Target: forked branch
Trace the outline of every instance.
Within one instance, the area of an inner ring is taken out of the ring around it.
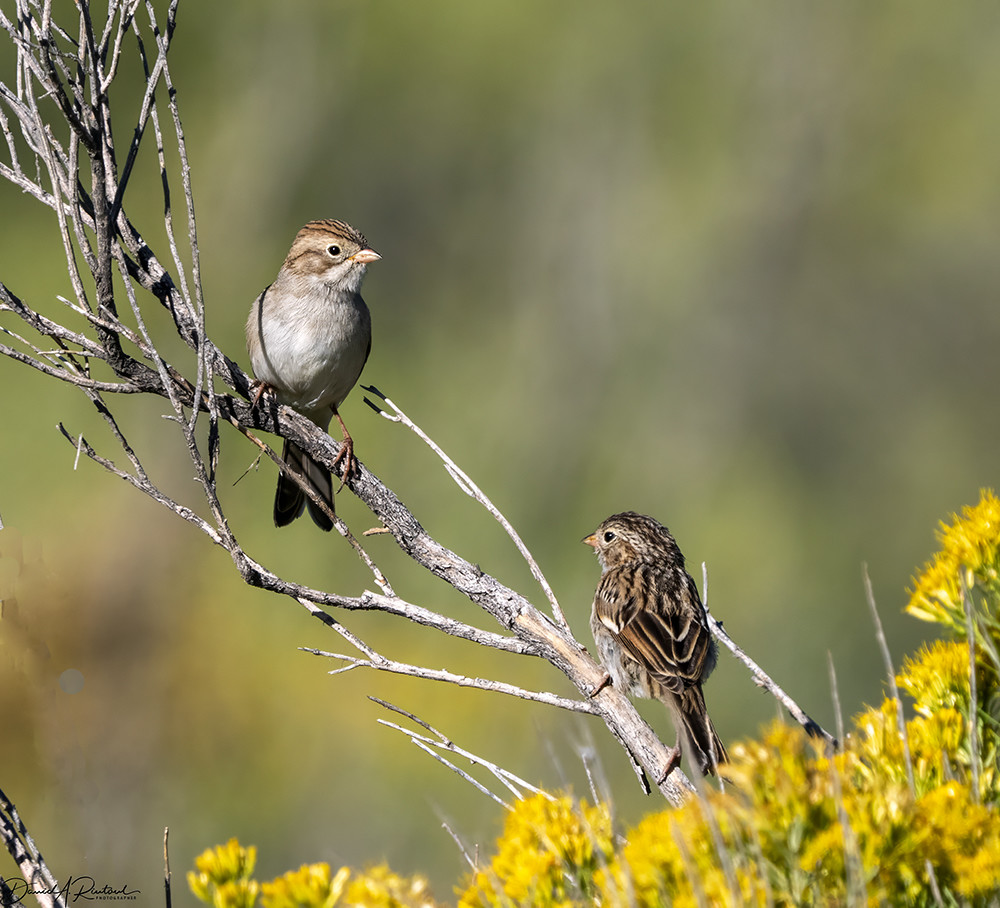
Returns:
[[[0,85],[0,125],[8,155],[0,160],[0,175],[55,212],[72,296],[49,314],[27,303],[0,282],[0,315],[18,327],[0,326],[7,336],[0,353],[81,390],[104,419],[128,466],[122,467],[68,427],[59,429],[73,448],[187,521],[228,552],[245,582],[291,598],[353,645],[362,656],[337,655],[347,669],[367,667],[504,693],[599,717],[622,745],[643,785],[651,778],[670,802],[681,803],[691,786],[679,772],[664,777],[672,755],[621,691],[603,684],[605,673],[574,636],[550,584],[512,525],[465,472],[389,398],[369,387],[382,402],[374,407],[431,446],[460,487],[493,514],[529,566],[551,615],[430,535],[394,492],[363,465],[345,481],[409,558],[463,595],[500,628],[485,631],[470,620],[455,620],[401,598],[358,540],[335,514],[335,524],[367,566],[380,592],[348,597],[303,586],[278,575],[243,549],[217,492],[216,468],[222,446],[250,445],[293,475],[273,449],[255,434],[260,430],[288,438],[321,464],[333,465],[341,445],[299,413],[272,401],[251,405],[251,378],[207,337],[188,154],[169,59],[179,0],[159,19],[151,0],[111,0],[103,27],[95,27],[88,3],[78,4],[76,23],[56,24],[44,0],[16,0],[16,18],[0,12],[0,24],[17,51],[17,79]],[[532,691],[504,681],[472,678],[384,655],[334,618],[327,609],[381,611],[479,646],[546,660],[557,670],[552,691]],[[200,493],[184,503],[165,494],[143,467],[143,452],[133,447],[114,412],[121,393],[163,398],[191,459]],[[150,132],[156,144],[168,249],[166,260],[156,254],[133,219],[128,189]],[[130,121],[122,114],[117,133],[133,136],[124,154],[115,148],[108,89],[130,67],[121,64],[133,52],[146,79]],[[165,359],[165,340],[150,329],[149,308],[158,304],[169,314],[174,330],[195,355],[187,365]],[[171,205],[172,159],[178,160],[187,231],[183,243],[175,232]],[[440,742],[414,738],[419,746],[441,751]],[[737,649],[717,625],[722,640]]]

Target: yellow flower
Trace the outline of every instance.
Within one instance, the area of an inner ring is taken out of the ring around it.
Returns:
[[[236,838],[232,838],[226,844],[207,850],[195,860],[197,871],[218,883],[238,879],[249,878],[253,872],[256,860],[256,846],[241,847]]]
[[[370,868],[365,874],[357,875],[351,880],[346,893],[346,904],[361,906],[365,908],[436,908],[436,903],[431,894],[428,881],[422,876],[403,877],[395,874],[385,864]]]
[[[941,708],[955,709],[968,715],[969,701],[969,650],[967,642],[947,642],[939,641],[929,646],[924,646],[916,655],[905,660],[902,671],[897,675],[897,683],[913,698],[915,711],[924,716],[929,716]]]
[[[951,525],[942,524],[938,534],[941,550],[913,581],[913,588],[907,609],[909,613],[921,619],[945,624],[962,633],[966,627],[961,582],[970,590],[977,585],[997,591],[1000,586],[1000,499],[990,490],[983,490],[978,505],[964,508],[961,517],[955,515]]]
[[[261,884],[261,895],[264,908],[334,908],[343,893],[350,875],[350,868],[342,867],[332,879],[330,866],[324,862],[310,865],[303,865],[298,871],[290,871],[270,882]]]
[[[194,894],[201,900],[220,908],[249,908],[257,898],[258,884],[250,879],[256,860],[256,847],[242,848],[236,838],[231,838],[228,843],[206,851],[195,860],[196,870],[187,874],[189,886]]]
[[[917,694],[931,686],[924,712],[906,724],[915,784],[910,784],[894,699],[858,716],[841,752],[832,755],[798,729],[775,722],[761,740],[734,744],[724,774],[730,782],[723,791],[710,790],[679,807],[647,816],[620,840],[598,836],[580,820],[589,809],[564,797],[552,800],[540,796],[519,804],[510,818],[490,868],[478,874],[460,902],[462,906],[652,906],[829,906],[854,903],[930,905],[931,874],[950,905],[958,898],[981,899],[1000,893],[1000,813],[995,806],[994,767],[987,758],[980,765],[981,802],[972,795],[965,716],[958,710],[930,701],[950,699],[933,688],[932,667],[939,663],[946,693],[960,685],[962,662],[953,644],[941,644],[907,663],[904,673]],[[571,884],[583,876],[573,861],[589,861],[593,871],[590,886]]]
[[[922,649],[915,658],[907,659],[896,681],[913,699],[917,718],[907,723],[915,776],[920,790],[941,784],[946,778],[956,776],[968,783],[972,782],[972,743],[969,728],[970,715],[969,652],[967,641],[949,643],[940,641]],[[976,670],[977,702],[976,750],[979,767],[979,790],[981,798],[991,801],[995,799],[998,781],[997,762],[998,740],[996,721],[998,698],[997,670],[990,658],[977,658]]]
[[[766,905],[766,894],[756,856],[748,846],[748,830],[742,819],[731,814],[728,796],[712,792],[704,803],[694,799],[681,807],[648,816],[627,834],[627,842],[612,864],[597,876],[603,904],[649,906],[671,905],[677,908],[692,908],[705,903],[715,906],[742,904]],[[725,864],[719,853],[720,844],[725,856]]]
[[[596,874],[603,905],[672,906],[683,908],[705,905],[797,905],[813,903],[817,876],[800,866],[811,840],[836,824],[836,808],[830,794],[829,774],[816,746],[799,730],[774,722],[761,741],[734,744],[724,774],[730,783],[724,791],[709,790],[702,799],[693,797],[681,807],[651,815],[626,834],[627,842],[607,868]]]
[[[230,880],[215,887],[210,902],[216,908],[252,908],[256,901],[259,890],[259,884],[254,880]]]
[[[952,781],[925,796],[921,801],[915,824],[927,829],[927,857],[939,877],[939,882],[952,888],[965,897],[995,895],[1000,884],[1000,823],[996,810],[973,802],[968,788]]]
[[[574,897],[588,898],[593,888],[593,874],[607,860],[613,851],[610,814],[605,806],[592,807],[566,796],[555,798],[545,793],[517,801],[506,821],[504,834],[498,841],[498,850],[488,870],[478,871],[460,901],[460,906],[509,905],[571,905]]]

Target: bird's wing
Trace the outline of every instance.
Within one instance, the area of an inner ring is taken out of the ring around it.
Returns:
[[[669,690],[678,693],[701,681],[711,646],[711,636],[706,624],[704,613],[694,582],[685,571],[665,571],[657,565],[632,565],[607,571],[598,587],[594,606],[598,619],[615,637],[624,649]]]

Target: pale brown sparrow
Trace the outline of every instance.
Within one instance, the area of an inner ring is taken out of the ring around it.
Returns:
[[[593,602],[591,626],[600,659],[615,686],[634,696],[658,699],[668,707],[678,731],[678,743],[668,772],[679,762],[681,745],[705,775],[714,772],[716,764],[727,760],[727,754],[708,715],[701,686],[716,665],[717,649],[694,581],[685,569],[684,557],[668,529],[652,518],[629,511],[609,517],[583,542],[594,548],[603,570]]]
[[[342,463],[344,479],[356,468],[352,439],[337,410],[359,378],[371,348],[371,315],[359,291],[368,264],[380,258],[361,233],[340,220],[320,220],[307,223],[298,233],[276,278],[255,300],[246,325],[247,343],[254,374],[260,383],[255,404],[264,390],[272,390],[280,401],[308,417],[325,431],[335,415],[343,431],[343,444],[333,464],[334,470]],[[312,519],[324,530],[332,529],[332,522],[292,479],[282,473],[279,477],[274,506],[274,522],[279,528],[298,518],[307,502]],[[315,490],[333,507],[331,472],[286,439],[281,458],[308,479]]]

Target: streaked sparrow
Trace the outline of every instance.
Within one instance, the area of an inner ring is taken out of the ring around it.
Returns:
[[[246,325],[247,343],[254,374],[260,383],[255,402],[266,389],[274,392],[278,400],[308,417],[325,431],[335,416],[342,428],[343,444],[333,463],[334,470],[342,464],[344,480],[355,468],[353,441],[337,410],[359,378],[371,348],[371,316],[359,290],[368,264],[380,258],[359,231],[339,220],[320,220],[307,223],[298,233],[276,278],[255,300]],[[279,527],[289,524],[301,514],[307,503],[312,519],[324,530],[332,529],[332,522],[290,477],[280,474],[274,504],[274,523]],[[281,457],[291,467],[301,473],[333,509],[332,473],[286,439]]]
[[[708,715],[702,687],[717,661],[717,650],[696,585],[685,569],[684,557],[669,530],[652,518],[629,511],[606,518],[583,542],[593,547],[603,570],[594,598],[591,626],[600,659],[615,686],[633,696],[658,699],[666,705],[678,730],[678,743],[670,769],[679,762],[681,745],[705,775],[714,772],[716,764],[727,760],[727,754]]]

